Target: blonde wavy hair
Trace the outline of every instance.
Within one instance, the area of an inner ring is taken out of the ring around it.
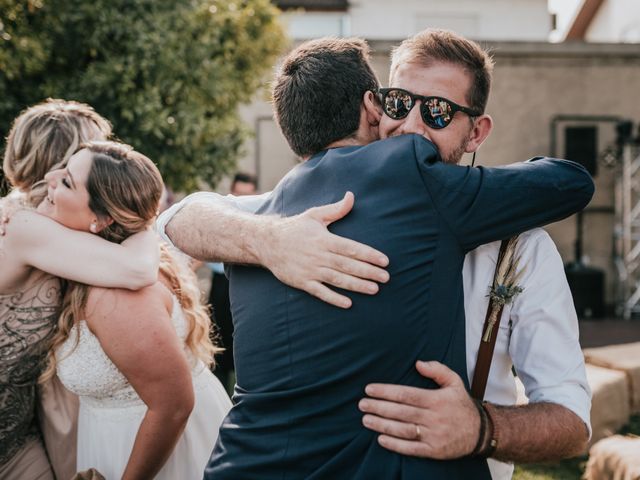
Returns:
[[[131,235],[145,229],[154,221],[163,189],[163,181],[157,168],[148,158],[127,145],[114,142],[91,142],[80,146],[92,152],[92,163],[86,185],[89,196],[89,208],[101,219],[109,217],[114,221],[98,233],[107,240],[119,243]],[[160,273],[167,280],[170,289],[179,301],[188,324],[188,332],[185,342],[195,359],[200,359],[207,365],[213,364],[213,357],[220,349],[215,347],[210,338],[211,323],[207,308],[200,302],[200,294],[194,274],[187,266],[175,259],[166,246],[161,245]],[[48,364],[40,379],[41,383],[52,377],[56,369],[55,350],[69,337],[72,326],[85,317],[85,310],[91,286],[70,281],[63,302],[57,330],[48,355]]]
[[[41,182],[48,171],[62,167],[82,143],[94,140],[107,140],[112,134],[112,125],[87,104],[59,99],[47,99],[46,101],[26,109],[15,119],[7,139],[3,162],[3,170],[12,186],[31,193],[29,201],[34,207],[42,199],[46,186]]]

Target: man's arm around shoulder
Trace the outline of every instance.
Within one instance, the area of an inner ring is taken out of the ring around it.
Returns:
[[[343,308],[349,308],[352,302],[349,298],[330,289],[327,285],[365,294],[375,294],[378,290],[377,282],[386,282],[389,277],[384,268],[388,263],[388,258],[380,252],[363,244],[329,233],[327,226],[342,218],[350,212],[354,204],[353,193],[347,192],[342,200],[336,203],[310,209],[300,215],[285,218],[257,215],[239,210],[220,196],[213,194],[188,197],[171,212],[166,212],[159,218],[159,229],[163,227],[170,240],[182,251],[199,260],[261,265],[269,269],[283,283],[302,290],[324,301]],[[245,202],[247,197],[235,197],[236,202]]]

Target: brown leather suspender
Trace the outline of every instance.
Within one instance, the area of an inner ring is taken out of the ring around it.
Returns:
[[[490,297],[480,342],[478,353],[471,389],[471,394],[473,398],[482,401],[484,397],[485,392],[493,355],[501,318],[504,306],[500,304]],[[505,260],[505,252],[508,245],[509,238],[501,242],[496,268],[494,275],[494,283],[498,271],[501,265]],[[495,324],[491,324],[490,320],[492,316],[497,314]],[[484,338],[488,328],[490,330],[490,334],[486,342]]]

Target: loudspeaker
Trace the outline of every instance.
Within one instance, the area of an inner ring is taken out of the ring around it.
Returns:
[[[565,128],[565,158],[579,163],[585,167],[592,176],[597,175],[597,133],[598,131],[596,126],[571,126]]]
[[[570,263],[565,266],[565,271],[574,302],[575,308],[579,318],[602,318],[605,312],[604,293],[605,276],[602,270],[586,266],[580,263]]]
[[[633,122],[628,120],[627,120],[616,123],[616,143],[620,148],[626,143],[630,141],[632,136]]]

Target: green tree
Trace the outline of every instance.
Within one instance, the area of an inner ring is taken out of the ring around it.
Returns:
[[[116,135],[157,162],[167,183],[176,189],[194,189],[200,179],[212,185],[232,169],[248,132],[238,117],[237,108],[240,103],[249,101],[262,84],[285,43],[276,8],[266,0],[0,0],[0,135],[6,136],[12,119],[24,108],[47,97],[74,99],[88,103],[112,122]]]

